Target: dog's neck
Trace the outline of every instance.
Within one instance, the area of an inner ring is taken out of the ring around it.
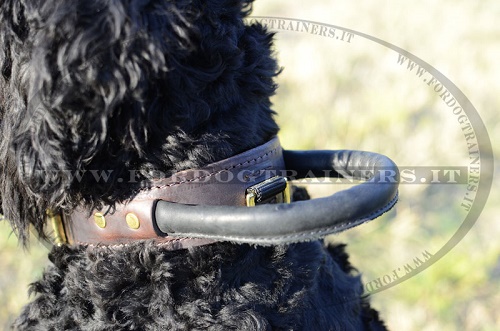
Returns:
[[[152,180],[128,202],[91,211],[82,206],[68,215],[50,214],[49,219],[54,228],[54,233],[58,243],[74,245],[124,245],[141,240],[152,239],[170,249],[178,249],[212,243],[211,239],[175,238],[161,232],[156,225],[153,212],[156,201],[160,200],[191,205],[216,205],[251,206],[261,203],[283,202],[290,199],[286,182],[282,176],[275,176],[284,169],[283,153],[278,138],[274,138],[267,143],[227,159],[206,166],[200,169],[185,170],[166,178]]]

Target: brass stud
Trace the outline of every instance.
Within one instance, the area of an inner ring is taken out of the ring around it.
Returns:
[[[97,226],[101,228],[105,228],[106,226],[106,221],[104,215],[101,213],[98,212],[94,214],[94,220]]]
[[[140,222],[138,217],[133,213],[128,213],[126,216],[126,221],[130,229],[138,229],[140,226]]]

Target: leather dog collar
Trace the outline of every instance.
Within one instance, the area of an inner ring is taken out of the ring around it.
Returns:
[[[207,244],[215,241],[208,239],[182,238],[165,236],[156,226],[152,215],[156,201],[160,200],[191,205],[208,205],[249,206],[262,202],[289,202],[289,189],[285,179],[274,175],[284,169],[283,153],[279,141],[277,136],[267,143],[227,159],[210,164],[202,168],[181,171],[167,178],[152,180],[147,189],[139,192],[131,201],[111,207],[91,211],[81,207],[76,209],[69,216],[49,213],[48,217],[53,226],[57,243],[75,245],[121,245],[140,240],[153,239],[171,249],[176,249]]]
[[[152,186],[136,195],[130,202],[105,209],[92,211],[80,209],[65,217],[49,214],[57,233],[63,243],[93,245],[97,244],[120,245],[143,239],[153,239],[174,249],[220,241],[266,245],[286,244],[318,239],[330,234],[343,231],[374,219],[391,209],[398,199],[399,172],[396,165],[386,156],[370,152],[346,150],[298,151],[282,151],[278,139],[274,139],[265,144],[230,158],[209,165],[201,169],[182,171],[168,178],[152,181]],[[286,179],[275,174],[289,175],[293,179],[317,177],[342,178],[360,181],[357,185],[326,197],[284,204],[278,202],[288,202],[290,196]]]

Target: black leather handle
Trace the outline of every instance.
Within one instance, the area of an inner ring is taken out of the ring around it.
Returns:
[[[290,204],[270,204],[251,207],[191,205],[178,204],[159,200],[152,212],[158,229],[165,235],[176,237],[208,238],[217,240],[264,245],[283,244],[317,239],[327,235],[345,230],[378,217],[393,207],[397,200],[397,192],[399,177],[397,166],[388,158],[379,154],[367,152],[341,150],[343,151],[284,151],[285,167],[299,179],[310,176],[351,177],[367,181],[324,198],[294,202]]]

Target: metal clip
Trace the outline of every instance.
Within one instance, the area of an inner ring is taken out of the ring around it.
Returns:
[[[269,203],[290,203],[291,199],[291,189],[287,178],[279,176],[275,176],[257,184],[250,187],[246,190],[246,205],[249,207],[254,206],[258,204]]]

